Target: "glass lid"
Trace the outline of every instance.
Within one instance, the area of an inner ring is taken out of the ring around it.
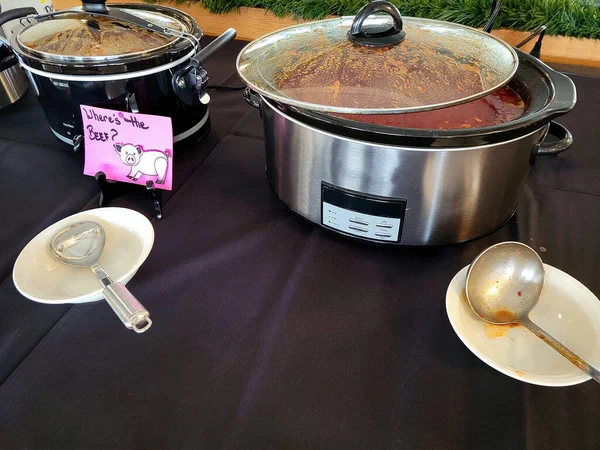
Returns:
[[[483,96],[509,82],[518,68],[518,58],[513,48],[501,40],[487,33],[469,27],[441,21],[403,17],[390,2],[376,1],[365,5],[355,17],[345,17],[297,25],[267,35],[248,44],[238,56],[237,66],[239,74],[250,87],[265,96],[285,104],[318,111],[366,114],[400,113],[430,110],[466,102]],[[387,15],[373,15],[384,11]]]
[[[24,48],[52,59],[59,55],[63,58],[85,58],[98,59],[128,55],[133,55],[162,48],[172,43],[186,31],[185,25],[174,17],[148,10],[111,8],[112,15],[91,13],[83,11],[62,11],[38,18],[38,22],[22,30],[18,37],[19,44]],[[121,15],[139,20],[141,24],[145,24],[158,29],[155,31],[120,18]]]

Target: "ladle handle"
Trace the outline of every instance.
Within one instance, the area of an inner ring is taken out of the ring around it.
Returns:
[[[596,382],[600,383],[600,370],[573,352],[527,318],[522,320],[521,324],[538,337],[580,369],[592,377]]]
[[[127,328],[132,329],[138,333],[142,333],[151,327],[152,322],[149,317],[149,313],[145,308],[127,288],[122,282],[112,282],[104,288],[103,293],[104,297],[111,307]]]
[[[152,322],[149,317],[149,313],[131,292],[127,289],[123,283],[113,281],[100,265],[96,263],[91,265],[90,268],[100,283],[103,287],[103,295],[115,313],[127,328],[132,329],[138,333],[142,333],[150,328]]]

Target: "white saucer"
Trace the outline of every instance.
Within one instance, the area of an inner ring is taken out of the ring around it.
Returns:
[[[589,380],[589,376],[574,366],[537,337],[522,326],[502,326],[487,324],[474,314],[466,299],[464,291],[466,275],[468,267],[464,267],[453,279],[448,288],[446,298],[446,308],[450,323],[461,340],[474,354],[487,364],[506,375],[521,381],[544,386],[570,386]],[[529,315],[533,322],[594,365],[600,366],[600,301],[585,286],[569,275],[545,263],[545,282],[539,303]]]
[[[127,283],[135,274],[149,254],[154,242],[154,230],[149,220],[138,212],[126,208],[107,207],[82,212],[66,218],[50,226],[33,238],[21,252],[16,261],[13,270],[13,280],[16,287],[22,295],[34,301],[48,304],[81,303],[103,300],[100,284],[89,269],[73,267],[60,263],[51,256],[49,249],[49,241],[56,232],[73,223],[85,220],[92,220],[102,225],[106,233],[106,244],[99,262],[113,280]]]

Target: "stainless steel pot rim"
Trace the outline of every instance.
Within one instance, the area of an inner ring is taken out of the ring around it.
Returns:
[[[267,105],[273,112],[298,125],[309,129],[314,132],[319,133],[337,139],[342,139],[351,142],[372,147],[378,147],[383,149],[396,148],[400,151],[433,152],[444,152],[467,151],[498,147],[511,143],[530,136],[539,132],[542,128],[547,127],[547,123],[534,130],[513,138],[503,141],[487,144],[459,147],[461,146],[435,147],[418,146],[395,144],[388,144],[363,140],[336,134],[332,132],[309,125],[286,114],[282,111],[275,107],[266,100],[263,104]],[[399,135],[398,140],[403,139]]]

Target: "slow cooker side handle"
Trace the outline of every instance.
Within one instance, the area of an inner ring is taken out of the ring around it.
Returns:
[[[537,145],[536,155],[542,156],[547,155],[555,155],[565,151],[572,145],[573,137],[570,131],[562,125],[552,120],[549,124],[549,128],[546,136],[551,135],[559,139],[558,141],[550,142],[544,142],[545,138]]]
[[[0,26],[1,26],[10,21],[21,18],[31,15],[38,15],[37,11],[31,7],[26,7],[22,8],[18,8],[10,10],[0,13]]]
[[[577,100],[577,94],[575,85],[569,77],[552,69],[536,58],[533,62],[541,73],[542,78],[548,81],[552,89],[552,97],[548,103],[540,110],[520,120],[522,127],[533,128],[537,128],[549,124],[552,120],[564,115],[573,109]],[[570,144],[567,139],[567,132],[563,132],[560,125],[555,125],[551,128],[561,139],[565,138],[562,151],[566,150]],[[542,151],[543,154],[551,154],[558,153],[558,151]],[[517,52],[522,52],[518,49]]]
[[[577,95],[576,88],[572,80],[567,76],[552,69],[547,67],[546,72],[548,77],[552,82],[554,90],[554,96],[547,106],[542,111],[547,110],[548,113],[556,114],[555,113],[563,114],[571,110],[575,106],[577,99]]]
[[[246,103],[251,106],[258,109],[262,120],[263,116],[263,104],[262,97],[256,92],[249,87],[246,87],[243,92],[243,97]]]
[[[248,87],[246,87],[243,93],[243,97],[246,103],[255,108],[260,109],[261,103],[261,98],[259,94]]]
[[[172,87],[179,100],[188,105],[208,104],[210,98],[205,90],[209,74],[200,66],[227,43],[236,37],[236,29],[230,28],[205,47],[200,49],[190,60],[185,66],[174,73],[171,80]]]

